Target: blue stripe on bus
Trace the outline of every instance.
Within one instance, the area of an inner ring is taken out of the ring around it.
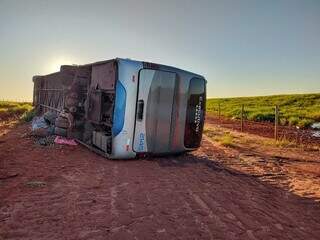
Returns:
[[[113,119],[112,133],[114,137],[118,135],[122,130],[124,125],[125,112],[126,104],[126,91],[123,85],[118,81],[116,85],[116,90],[115,103]]]

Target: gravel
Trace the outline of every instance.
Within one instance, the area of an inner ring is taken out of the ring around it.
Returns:
[[[35,144],[43,146],[50,146],[54,145],[54,141],[56,137],[55,135],[49,135],[51,136],[41,137],[34,137],[36,138],[34,140]]]

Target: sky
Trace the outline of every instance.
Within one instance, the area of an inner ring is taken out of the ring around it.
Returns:
[[[207,80],[207,97],[227,97],[320,92],[320,0],[314,0],[176,0],[90,0],[63,1],[35,0],[0,0],[0,99],[15,100],[31,100],[33,88],[32,76],[57,71],[62,64],[82,64],[119,57],[165,64],[177,67],[203,75]]]

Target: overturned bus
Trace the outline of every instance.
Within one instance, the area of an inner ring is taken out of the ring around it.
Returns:
[[[205,115],[206,93],[206,81],[204,77],[184,70],[163,65],[120,58],[83,65],[62,65],[59,72],[43,76],[33,76],[34,87],[33,102],[39,114],[49,111],[63,112],[73,116],[69,118],[68,136],[75,138],[90,149],[108,158],[116,159],[133,158],[148,155],[162,155],[176,153],[180,153],[197,149],[201,141]]]

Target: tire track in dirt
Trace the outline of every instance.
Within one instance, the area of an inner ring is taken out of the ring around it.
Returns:
[[[210,150],[206,151],[210,156],[210,152],[216,152],[215,156],[218,156],[218,161],[222,163],[223,165],[258,178],[263,181],[273,185],[277,186],[305,197],[319,201],[320,197],[320,180],[318,177],[320,170],[319,166],[320,160],[316,153],[310,152],[304,152],[302,148],[292,149],[285,149],[272,147],[265,144],[266,139],[257,136],[240,133],[234,131],[230,133],[235,137],[234,143],[232,147],[223,147],[210,138],[226,132],[230,134],[226,129],[209,124],[208,126],[208,136],[204,136],[205,140],[211,143]],[[256,143],[260,141],[260,145]]]
[[[117,185],[114,186],[110,188],[111,204],[110,214],[116,216],[118,216],[118,212],[115,206],[116,200],[118,194],[117,193]],[[113,168],[113,177],[115,180],[118,176],[118,167],[115,165]]]
[[[247,174],[236,171],[224,165],[224,161],[215,156],[215,149],[205,139],[200,150],[194,153],[173,157],[128,161],[110,161],[90,152],[81,146],[75,147],[62,146],[50,148],[35,147],[31,139],[19,136],[26,130],[22,127],[14,130],[7,135],[4,143],[0,145],[0,161],[6,164],[0,164],[6,171],[19,172],[19,176],[6,180],[0,181],[0,238],[10,239],[273,239],[318,239],[320,226],[319,219],[320,207],[313,202],[273,186]],[[30,187],[25,184],[31,181],[44,181],[46,185],[39,187]],[[15,151],[2,151],[14,146]],[[19,140],[20,145],[15,144]]]

